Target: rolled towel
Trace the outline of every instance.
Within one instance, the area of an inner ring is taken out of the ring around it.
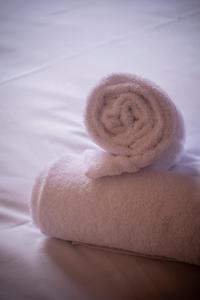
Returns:
[[[152,82],[135,75],[125,74],[113,74],[102,80],[92,91],[88,98],[85,113],[85,123],[88,133],[95,143],[104,150],[89,150],[85,152],[85,160],[87,167],[86,175],[92,178],[96,178],[108,175],[117,175],[126,172],[135,172],[142,168],[150,165],[156,168],[170,168],[178,159],[183,148],[184,134],[184,125],[181,115],[167,94],[159,87]]]
[[[33,220],[45,235],[65,240],[131,251],[143,255],[173,259],[200,265],[200,182],[194,177],[184,174],[180,174],[170,171],[153,170],[145,169],[140,172],[130,174],[126,173],[119,176],[108,176],[94,180],[86,177],[84,162],[80,159],[68,157],[62,157],[43,171],[36,181],[33,191],[31,204]]]

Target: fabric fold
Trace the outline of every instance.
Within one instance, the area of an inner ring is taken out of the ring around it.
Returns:
[[[151,166],[166,169],[174,165],[178,160],[183,149],[184,135],[184,125],[182,117],[180,113],[170,98],[162,89],[152,82],[135,75],[134,74],[113,74],[103,79],[92,91],[87,100],[84,119],[87,130],[91,139],[102,149],[87,151],[85,155],[87,168],[86,175],[92,178],[96,178],[110,175],[118,175],[125,172],[136,172],[144,167]]]

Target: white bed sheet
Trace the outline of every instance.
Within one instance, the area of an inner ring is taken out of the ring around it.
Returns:
[[[84,149],[95,146],[89,140],[82,123],[82,112],[87,94],[92,86],[103,76],[112,72],[134,72],[157,82],[168,92],[184,115],[187,129],[186,156],[181,164],[199,181],[200,157],[200,126],[199,115],[200,111],[199,90],[200,66],[200,1],[191,0],[167,1],[163,0],[107,1],[90,0],[80,1],[26,0],[6,1],[0,0],[0,172],[0,299],[77,299],[179,299],[188,299],[188,295],[200,294],[200,271],[198,267],[177,263],[159,261],[87,248],[82,246],[73,246],[69,243],[44,237],[32,223],[28,209],[31,190],[36,174],[46,163],[64,153],[71,152],[81,154]]]

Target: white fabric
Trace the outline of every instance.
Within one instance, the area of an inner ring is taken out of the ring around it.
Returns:
[[[82,113],[86,98],[90,90],[103,75],[114,72],[125,72],[136,73],[155,82],[166,90],[184,116],[187,132],[186,147],[187,155],[182,166],[191,177],[199,178],[200,153],[199,92],[200,64],[200,0],[152,0],[118,1],[78,0],[73,1],[59,0],[30,1],[24,0],[0,0],[0,174],[0,299],[12,300],[33,299],[81,299],[135,299],[192,298],[192,292],[198,299],[200,274],[199,269],[188,265],[155,261],[126,255],[114,254],[73,245],[61,241],[46,239],[31,222],[28,205],[32,186],[36,175],[46,163],[63,154],[71,152],[80,154],[87,149],[96,149],[89,139],[82,125]]]

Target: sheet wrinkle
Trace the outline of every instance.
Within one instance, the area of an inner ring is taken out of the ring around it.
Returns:
[[[162,28],[166,27],[174,23],[176,23],[189,18],[194,17],[200,14],[200,11],[194,11],[194,12],[182,15],[165,22],[153,26],[140,31],[140,30],[136,32],[130,32],[127,34],[117,38],[110,39],[109,41],[105,41],[97,45],[91,46],[88,48],[82,49],[79,53],[75,53],[70,55],[63,56],[40,65],[30,70],[25,71],[19,74],[14,75],[7,79],[0,81],[0,86],[2,86],[9,83],[31,75],[50,68],[58,63],[76,58],[81,56],[82,55],[93,52],[93,51],[109,45],[113,43],[118,43],[126,39],[135,35],[141,34],[144,35],[148,33],[153,32],[158,29],[158,30]]]
[[[14,178],[18,180],[18,179],[22,179],[29,182],[29,181],[33,179],[32,178],[31,174],[30,177],[28,174],[24,175],[17,173],[18,174],[14,173],[11,173],[11,171],[4,170],[4,174],[0,176],[2,177],[0,178],[5,178],[6,180],[12,178],[12,179]],[[14,172],[13,170],[12,172]]]
[[[158,25],[151,29],[149,30],[152,32],[158,29],[166,27],[172,24],[174,24],[178,22],[183,21],[190,18],[195,17],[200,14],[200,9],[199,11],[195,11],[188,14],[186,14],[178,16],[177,17],[162,24],[158,24]]]
[[[90,2],[86,3],[87,2],[84,2],[84,6],[79,5],[81,4],[79,2],[78,5],[75,5],[69,8],[58,10],[54,12],[49,13],[47,16],[57,15],[61,15],[67,13],[69,13],[75,10],[77,11],[77,9],[82,9],[84,7],[84,10],[89,4],[90,6]]]
[[[32,223],[31,220],[28,220],[20,223],[14,224],[16,225],[12,225],[5,227],[1,228],[3,229],[0,228],[0,231],[7,231],[11,229],[18,228],[22,226],[29,224],[27,223]]]
[[[144,35],[150,32],[153,32],[158,29],[166,27],[172,24],[174,24],[180,21],[185,20],[188,18],[193,17],[200,14],[200,11],[198,11],[190,14],[186,14],[181,16],[177,16],[177,17],[170,20],[148,28],[146,28],[142,31],[140,31],[133,33],[129,33],[126,35],[120,38],[116,39],[114,39],[110,41],[106,44],[106,46],[113,42],[115,43],[120,42],[125,39],[129,37],[134,35],[135,34],[142,34]],[[93,49],[96,50],[96,49],[97,48]],[[105,46],[104,44],[103,46]]]

